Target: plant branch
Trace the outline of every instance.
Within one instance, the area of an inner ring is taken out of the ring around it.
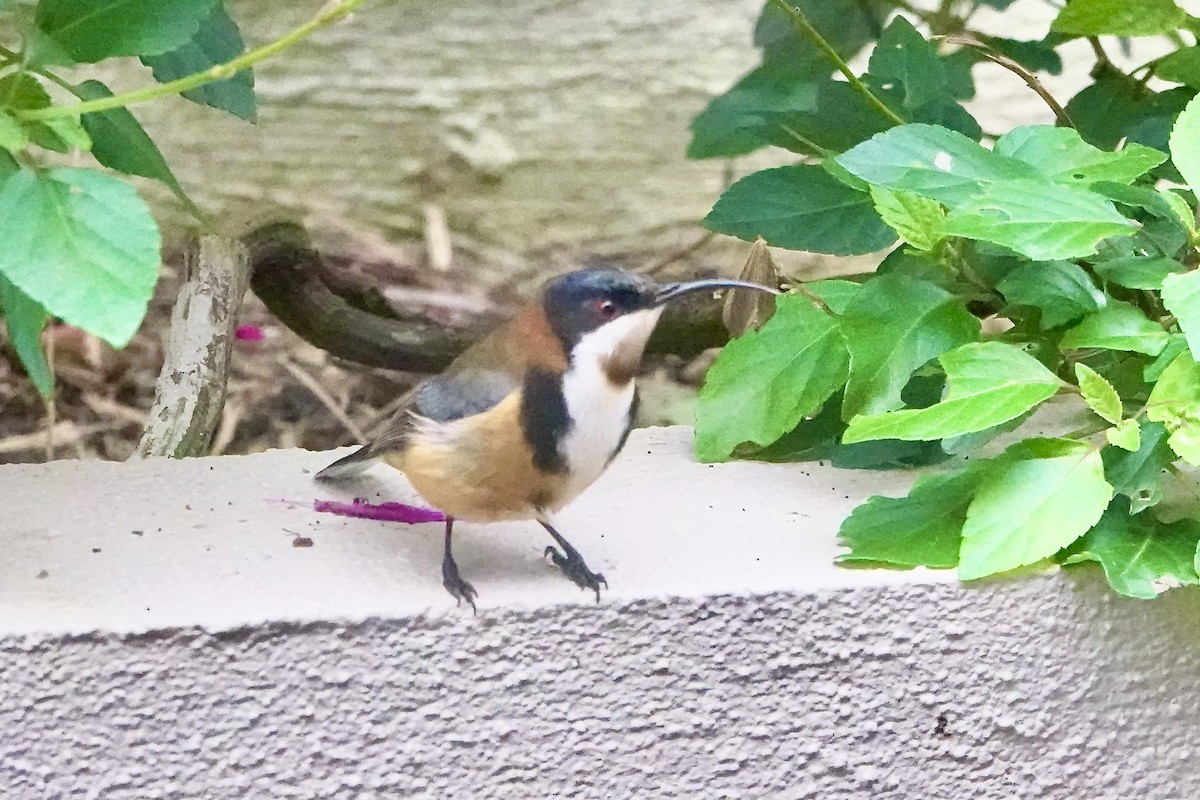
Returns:
[[[773,4],[787,15],[796,29],[811,40],[826,56],[846,78],[852,87],[877,111],[895,125],[903,125],[907,122],[880,100],[850,69],[846,62],[820,33],[811,24],[805,14],[785,0],[770,0]]]
[[[1030,71],[1018,62],[994,50],[981,41],[965,35],[947,35],[938,38],[947,43],[970,47],[976,50],[986,59],[1012,72],[1022,79],[1047,105],[1054,113],[1060,126],[1076,127],[1063,106],[1054,98],[1033,72]]]
[[[188,91],[208,83],[227,79],[259,62],[284,50],[302,40],[321,28],[346,15],[366,0],[342,0],[344,1],[323,11],[309,21],[272,42],[229,61],[198,73],[166,83],[76,104],[14,111],[12,115],[25,120],[41,120],[79,115],[122,107]]]

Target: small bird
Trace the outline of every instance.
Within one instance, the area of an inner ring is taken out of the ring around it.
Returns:
[[[580,270],[554,279],[516,317],[466,350],[442,373],[415,386],[382,436],[322,470],[315,478],[322,481],[352,478],[379,460],[403,472],[425,502],[445,513],[443,586],[459,602],[475,607],[476,589],[460,575],[450,546],[454,521],[537,520],[556,542],[544,551],[572,582],[599,595],[605,576],[590,569],[579,552],[559,533],[553,516],[593,483],[620,452],[630,432],[638,401],[635,378],[647,342],[667,302],[694,292],[738,287],[776,293],[776,289],[742,281],[719,279],[663,284],[629,271],[608,268]]]

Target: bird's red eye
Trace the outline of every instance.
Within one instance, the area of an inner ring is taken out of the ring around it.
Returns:
[[[617,310],[616,306],[612,301],[606,300],[600,300],[597,304],[597,308],[601,316],[606,319],[611,319],[616,316]]]

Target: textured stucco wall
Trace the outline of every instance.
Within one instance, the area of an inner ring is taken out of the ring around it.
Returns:
[[[1022,798],[1182,800],[1200,795],[1196,758],[1200,732],[1200,592],[1177,592],[1151,603],[1112,597],[1094,569],[960,587],[948,572],[843,570],[833,567],[835,529],[849,509],[871,493],[902,493],[911,475],[850,472],[820,465],[696,464],[687,428],[638,430],[610,472],[561,517],[563,530],[613,585],[598,607],[539,558],[546,539],[534,525],[463,526],[456,538],[459,564],[481,593],[479,617],[456,607],[440,586],[440,528],[334,518],[277,501],[329,495],[309,477],[333,455],[283,450],[250,457],[0,467],[0,588],[0,798],[542,798]],[[411,498],[402,481],[378,469],[338,494]],[[296,535],[311,537],[312,547],[292,547]]]

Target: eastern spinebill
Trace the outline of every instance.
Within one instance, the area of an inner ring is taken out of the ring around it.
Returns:
[[[619,269],[586,269],[555,278],[515,318],[469,348],[442,373],[417,385],[382,436],[317,473],[318,480],[338,480],[355,476],[379,460],[403,472],[424,501],[445,513],[443,585],[452,596],[475,607],[476,589],[460,575],[450,547],[454,521],[537,520],[556,542],[544,552],[578,587],[594,590],[598,602],[604,575],[591,571],[578,551],[558,532],[553,516],[592,484],[606,469],[624,445],[632,426],[638,400],[635,378],[647,342],[666,303],[690,293],[737,287],[779,293],[760,284],[720,279],[661,284],[641,275]]]

